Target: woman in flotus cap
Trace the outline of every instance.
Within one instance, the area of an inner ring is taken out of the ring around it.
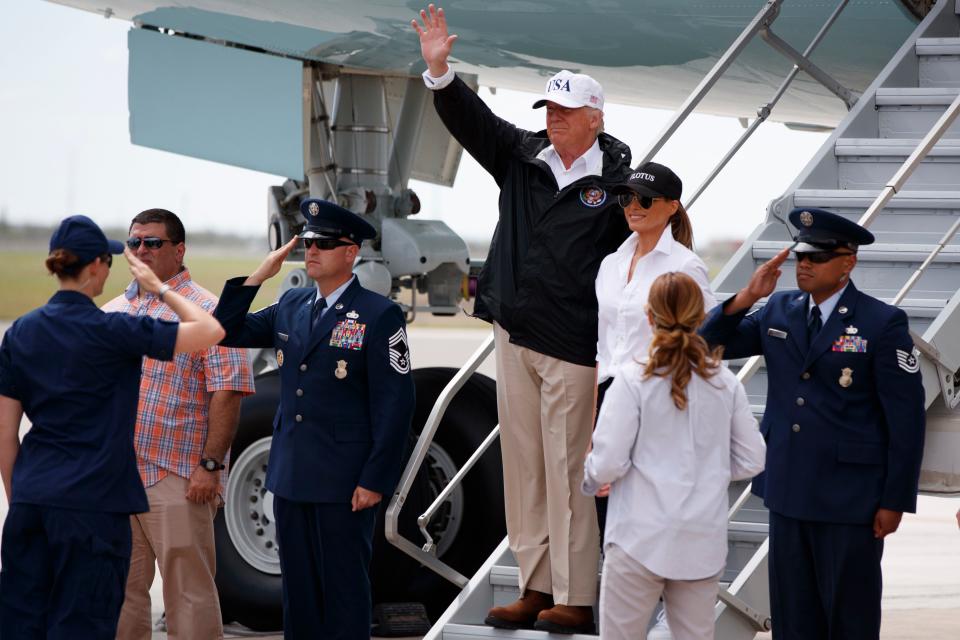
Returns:
[[[217,320],[169,288],[128,251],[126,257],[141,289],[157,294],[180,316],[180,323],[101,312],[92,299],[102,293],[115,254],[123,253],[123,244],[109,240],[92,220],[82,215],[65,218],[50,240],[46,267],[59,280],[59,289],[47,304],[21,317],[6,332],[0,345],[0,471],[10,508],[4,523],[0,553],[0,638],[13,639],[114,639],[132,549],[129,514],[149,510],[136,465],[133,436],[143,355],[168,361],[174,353],[209,348],[225,335]],[[24,413],[33,425],[20,443],[18,432]]]

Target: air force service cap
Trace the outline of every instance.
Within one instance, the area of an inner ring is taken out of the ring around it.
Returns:
[[[832,250],[843,247],[855,252],[859,246],[873,243],[875,239],[873,234],[862,226],[834,213],[819,208],[794,208],[789,215],[790,223],[799,230],[794,238],[796,244],[792,251],[799,253],[808,253]]]
[[[50,252],[60,249],[66,250],[77,256],[81,264],[86,265],[98,257],[108,254],[123,254],[124,246],[121,242],[114,240],[108,240],[98,225],[91,219],[84,215],[73,215],[64,219],[50,238],[49,247]]]
[[[359,215],[326,200],[311,198],[307,198],[300,203],[300,211],[306,222],[305,229],[299,234],[301,238],[338,238],[345,237],[359,245],[366,239],[370,239],[376,237],[376,229]]]
[[[547,102],[553,102],[567,108],[592,107],[602,111],[604,106],[604,97],[603,90],[600,84],[590,76],[583,74],[576,74],[566,70],[562,70],[550,78],[547,82],[543,97],[537,100],[533,105],[535,109],[543,107]]]
[[[664,197],[670,200],[680,200],[682,192],[682,181],[672,170],[665,166],[654,162],[648,162],[639,166],[623,181],[614,187],[613,191],[616,196],[623,193],[635,192],[639,195],[653,198]]]

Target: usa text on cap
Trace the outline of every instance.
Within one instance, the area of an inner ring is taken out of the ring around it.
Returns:
[[[789,215],[790,223],[798,229],[794,239],[798,244],[792,249],[798,253],[810,253],[844,247],[856,252],[858,246],[872,244],[875,238],[872,233],[860,225],[832,212],[817,208],[794,208]]]
[[[306,222],[305,230],[300,234],[300,238],[338,238],[345,237],[359,245],[365,239],[375,238],[376,234],[376,229],[359,215],[326,200],[311,198],[307,198],[300,203],[300,211]]]
[[[590,76],[582,74],[575,74],[567,70],[562,70],[548,80],[543,97],[533,104],[533,108],[540,108],[548,102],[552,102],[568,108],[591,107],[602,111],[604,106],[604,99],[603,90],[600,84]]]

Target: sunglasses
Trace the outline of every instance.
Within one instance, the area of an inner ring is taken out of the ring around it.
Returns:
[[[319,250],[331,250],[337,247],[355,245],[355,243],[334,238],[302,238],[306,250],[315,246]]]
[[[137,250],[143,243],[148,249],[155,250],[161,248],[164,243],[168,242],[173,244],[172,240],[153,237],[137,238],[139,237],[131,237],[127,239],[126,244],[131,250]]]
[[[665,199],[660,197],[641,196],[634,192],[629,193],[622,193],[617,196],[618,204],[624,209],[628,207],[632,202],[636,201],[642,209],[649,209],[655,200]]]
[[[800,263],[807,260],[815,264],[824,264],[838,257],[855,255],[853,253],[847,252],[825,251],[813,252],[799,253],[795,254],[797,262]]]
[[[101,262],[105,263],[108,268],[112,268],[113,258],[111,254],[105,254],[100,257]]]

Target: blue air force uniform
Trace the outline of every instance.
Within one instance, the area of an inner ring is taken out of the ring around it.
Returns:
[[[724,345],[726,359],[764,355],[767,373],[767,402],[760,428],[767,442],[766,471],[754,481],[753,489],[770,511],[770,583],[774,638],[831,639],[875,638],[879,637],[882,540],[874,539],[872,523],[879,508],[900,512],[915,512],[924,433],[925,407],[917,352],[910,338],[906,313],[863,293],[849,281],[834,305],[821,328],[808,339],[811,304],[810,295],[798,290],[775,293],[758,312],[724,315],[721,304],[708,317],[701,331],[709,343]],[[794,210],[790,219],[800,230],[796,252],[808,252],[872,242],[872,233],[834,214],[820,210]]]
[[[281,400],[276,416],[265,487],[273,492],[282,573],[285,638],[367,640],[370,632],[371,599],[368,573],[376,507],[351,512],[351,498],[357,486],[380,493],[388,500],[398,480],[414,407],[414,391],[404,315],[391,300],[363,288],[354,277],[314,324],[314,307],[318,302],[317,287],[288,289],[274,305],[252,314],[247,311],[259,288],[243,285],[244,277],[227,281],[215,314],[227,331],[223,346],[275,348],[281,383]],[[310,199],[300,205],[308,224],[304,237],[349,237],[358,243],[374,234],[374,229],[359,216],[326,202]]]

